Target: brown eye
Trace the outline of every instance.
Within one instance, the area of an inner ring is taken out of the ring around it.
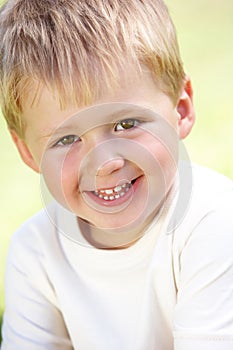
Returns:
[[[64,137],[59,140],[56,144],[58,146],[70,146],[74,143],[80,140],[78,136],[74,135],[68,135]]]
[[[139,124],[137,120],[133,119],[127,119],[123,120],[117,123],[115,127],[115,131],[126,130],[133,128]]]

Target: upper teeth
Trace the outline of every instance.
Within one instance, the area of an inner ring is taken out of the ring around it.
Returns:
[[[112,200],[117,199],[125,195],[126,191],[127,193],[128,191],[132,185],[131,183],[125,183],[121,185],[119,185],[111,189],[105,189],[97,190],[94,192],[96,196],[97,196],[102,199],[102,198],[105,200]]]

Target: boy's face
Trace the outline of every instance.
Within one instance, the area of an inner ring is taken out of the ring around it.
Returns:
[[[88,231],[97,246],[127,246],[139,238],[163,204],[167,194],[171,188],[177,168],[177,148],[179,138],[183,138],[188,134],[193,122],[192,97],[190,88],[184,89],[176,107],[172,102],[170,98],[157,87],[149,74],[145,72],[144,79],[138,79],[128,76],[128,80],[123,79],[122,85],[115,94],[109,93],[103,98],[87,108],[78,108],[72,104],[62,111],[58,99],[49,90],[44,87],[37,101],[32,104],[29,98],[25,104],[24,117],[26,122],[25,143],[14,136],[15,141],[25,162],[34,169],[41,172],[50,191],[57,201],[75,213],[88,227]],[[109,232],[107,236],[101,236],[101,232]]]

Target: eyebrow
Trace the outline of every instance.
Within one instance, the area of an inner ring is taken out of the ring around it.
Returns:
[[[130,109],[125,109],[121,110],[117,113],[114,113],[108,117],[112,118],[114,122],[118,121],[123,115],[125,118],[125,119],[130,118],[140,117],[142,119],[148,120],[148,118],[156,115],[157,114],[149,109],[143,107],[139,107],[132,110],[132,108]],[[143,118],[142,114],[144,114],[147,116]]]
[[[71,129],[75,130],[73,129],[77,128],[77,125],[69,125],[65,126],[59,127],[52,129],[44,129],[42,132],[43,134],[37,138],[39,139],[37,140],[49,138],[54,135],[63,135],[67,130],[67,132],[71,130]]]

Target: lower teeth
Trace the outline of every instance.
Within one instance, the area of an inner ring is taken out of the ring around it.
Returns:
[[[100,195],[97,196],[101,199],[107,200],[106,201],[110,200],[111,201],[115,199],[119,199],[121,197],[125,195],[125,192],[120,192],[122,193],[112,196],[114,195],[110,196],[104,196],[100,194]]]

